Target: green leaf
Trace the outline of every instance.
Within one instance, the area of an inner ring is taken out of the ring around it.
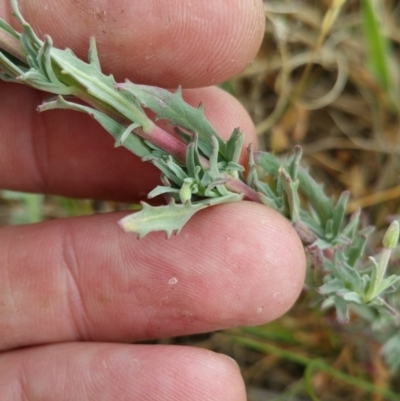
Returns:
[[[358,232],[354,237],[352,243],[344,249],[345,255],[346,253],[347,262],[350,266],[354,266],[361,256],[363,252],[369,235],[374,231],[375,227],[367,227]]]
[[[332,278],[320,287],[318,288],[318,292],[325,295],[328,294],[335,293],[342,288],[343,288],[343,282],[341,279],[337,278]]]
[[[349,191],[346,191],[342,192],[337,202],[332,214],[332,220],[333,224],[332,228],[332,232],[334,236],[335,237],[339,235],[341,227],[342,227],[343,221],[345,215],[347,203],[349,198]]]
[[[349,221],[340,234],[340,241],[344,243],[348,242],[348,239],[352,239],[355,237],[360,220],[361,213],[361,209],[356,210],[353,214],[352,214]]]
[[[153,126],[153,122],[146,116],[139,103],[133,100],[128,95],[114,89],[115,81],[112,75],[107,76],[101,73],[96,64],[93,64],[93,42],[92,40],[91,57],[91,64],[86,63],[76,57],[70,49],[63,50],[52,48],[52,59],[59,67],[60,71],[57,75],[58,79],[68,86],[74,87],[77,92],[81,91],[85,91],[100,102],[108,107],[114,109],[127,119],[142,126],[144,130],[150,130]]]
[[[386,341],[381,349],[381,351],[384,356],[386,361],[390,367],[393,373],[398,373],[400,370],[400,357],[399,359],[400,351],[400,333],[397,328],[391,334],[391,336]]]
[[[96,41],[94,37],[91,37],[90,42],[89,52],[88,56],[89,64],[99,71],[100,73],[101,71],[101,67],[99,59],[97,50]]]
[[[239,128],[235,128],[230,137],[226,143],[226,160],[228,161],[232,161],[236,163],[238,163],[240,158],[244,142],[245,137],[244,135]]]
[[[380,3],[373,0],[364,0],[361,2],[362,20],[369,56],[368,62],[372,71],[382,88],[386,90],[390,89],[392,84],[389,63],[389,45],[383,33],[383,26],[379,22],[376,14],[378,10],[379,4],[373,4],[376,3]]]
[[[288,165],[287,170],[291,177],[294,182],[297,178],[297,175],[300,164],[300,162],[302,155],[302,148],[298,145],[296,145],[292,154],[288,161]]]
[[[387,290],[392,287],[397,283],[399,282],[400,278],[400,276],[396,275],[391,275],[383,280],[380,285],[376,288],[376,296],[380,295],[381,294]]]
[[[6,77],[5,74],[2,74],[2,79],[6,78],[9,81],[18,82],[15,78],[23,74],[25,72],[7,56],[1,52],[0,53],[0,65],[1,69],[10,77]]]
[[[169,187],[171,186],[158,186],[152,190],[147,196],[148,199],[150,199],[166,193],[173,194],[179,194],[180,189]]]
[[[217,179],[220,175],[218,164],[218,160],[219,146],[217,139],[214,137],[211,138],[212,142],[212,152],[209,158],[209,168],[206,170],[209,175],[212,179]]]
[[[2,19],[0,19],[0,29],[1,29],[15,37],[15,38],[19,40],[21,36],[21,34],[14,30],[7,22]]]
[[[125,232],[133,232],[137,233],[139,238],[142,238],[149,233],[155,231],[165,231],[168,239],[174,232],[179,233],[182,228],[193,215],[199,211],[214,205],[231,202],[240,201],[242,196],[236,194],[213,199],[209,199],[193,204],[189,202],[185,204],[176,204],[173,199],[168,205],[154,207],[142,201],[142,210],[136,213],[127,216],[118,222]]]
[[[357,293],[353,291],[347,291],[342,289],[342,291],[338,291],[338,295],[342,296],[343,299],[348,302],[352,302],[358,304],[362,304],[363,302],[363,300],[361,296]]]
[[[391,249],[395,248],[398,242],[399,238],[399,222],[395,219],[390,225],[387,230],[385,234],[382,243],[385,249]]]
[[[334,297],[334,302],[337,316],[337,320],[341,323],[348,323],[350,319],[349,315],[348,302],[341,298],[337,296]]]
[[[115,81],[113,77],[102,74],[99,63],[94,39],[91,39],[89,55],[89,64],[81,60],[69,49],[63,50],[52,47],[51,39],[47,37],[45,42],[41,41],[30,26],[24,19],[19,11],[17,1],[12,0],[13,12],[23,27],[23,33],[19,39],[27,56],[27,63],[32,68],[19,76],[24,83],[38,89],[48,91],[54,94],[59,94],[63,95],[72,94],[79,97],[100,110],[114,116],[120,121],[124,119],[139,124],[147,134],[153,129],[154,124],[147,116],[138,103],[127,94],[115,90]],[[17,70],[17,65],[12,68],[8,64],[6,72]],[[5,63],[0,60],[0,65]],[[7,56],[3,54],[3,58]]]
[[[127,92],[140,102],[142,106],[150,109],[156,114],[158,119],[165,119],[171,124],[185,129],[193,133],[197,133],[199,138],[199,149],[208,157],[211,155],[213,147],[212,142],[212,137],[217,139],[219,147],[219,152],[224,158],[225,154],[225,143],[220,137],[205,117],[202,105],[197,108],[192,107],[183,100],[182,95],[182,91],[180,87],[174,94],[167,90],[151,86],[138,85],[126,80],[126,83],[117,84],[117,88]]]
[[[289,207],[290,215],[291,219],[293,223],[297,223],[299,220],[299,214],[300,204],[298,194],[298,190],[299,182],[296,178],[295,182],[283,166],[281,166],[278,171],[279,176],[281,179],[282,184],[285,191]]]
[[[47,34],[43,45],[40,49],[37,55],[37,60],[39,69],[43,75],[47,77],[47,79],[56,87],[60,87],[61,91],[52,92],[55,93],[66,95],[72,94],[72,90],[62,83],[58,78],[53,69],[51,57],[51,51],[53,43],[51,38]]]
[[[255,152],[255,158],[260,167],[262,167],[266,173],[276,177],[279,175],[279,169],[281,165],[287,170],[293,170],[294,166],[296,166],[297,178],[299,181],[299,190],[305,195],[307,200],[313,207],[322,221],[327,221],[332,215],[333,203],[333,199],[326,196],[322,186],[315,181],[311,176],[308,170],[305,169],[298,165],[299,160],[295,158],[296,161],[291,168],[289,165],[290,161],[282,161],[270,153],[264,152]]]
[[[193,178],[199,181],[200,179],[199,174],[202,168],[200,161],[200,156],[198,152],[198,137],[196,133],[192,136],[192,140],[189,144],[187,148],[186,157],[186,165],[188,176]]]
[[[89,115],[102,125],[113,137],[117,146],[121,146],[121,140],[127,128],[105,114],[87,106],[67,101],[59,95],[56,100],[46,102],[37,108],[40,111],[44,111],[54,109],[69,109],[85,113]],[[132,135],[124,138],[122,145],[133,153],[142,158],[151,154],[150,150],[139,137]]]
[[[184,179],[188,177],[183,170],[177,165],[174,162],[171,158],[164,160],[164,158],[154,157],[150,155],[143,160],[147,161],[151,161],[162,173],[167,179],[171,181],[175,184],[180,187],[183,183]]]

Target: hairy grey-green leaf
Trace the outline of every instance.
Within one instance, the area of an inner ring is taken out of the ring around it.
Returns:
[[[200,166],[198,165],[200,164],[198,154],[196,154],[196,149],[197,143],[193,142],[188,145],[187,149],[186,158],[186,167],[188,172],[188,176],[190,177],[197,178],[196,175],[196,166]]]
[[[101,72],[101,67],[99,57],[98,55],[96,41],[94,37],[91,37],[89,50],[88,57],[89,64],[93,67],[99,72]]]
[[[370,226],[365,228],[361,230],[354,236],[352,241],[350,245],[343,250],[346,254],[347,262],[350,266],[355,266],[356,263],[360,258],[364,250],[368,237],[376,228]]]
[[[3,31],[7,32],[13,36],[17,39],[21,39],[20,38],[21,35],[16,31],[5,21],[1,19],[0,20],[0,29],[5,30]]]
[[[299,184],[298,180],[294,181],[292,178],[282,165],[278,171],[279,177],[281,178],[282,182],[287,198],[289,206],[290,214],[292,222],[295,223],[299,220],[299,212],[300,204],[298,196],[298,188]]]
[[[296,145],[294,149],[293,153],[290,157],[287,163],[287,170],[291,177],[294,182],[297,178],[297,174],[299,169],[301,157],[302,157],[302,150],[300,146]]]
[[[332,217],[332,221],[333,223],[332,228],[332,232],[335,237],[339,235],[341,227],[342,227],[345,214],[346,210],[347,203],[350,195],[348,191],[344,191],[340,196],[333,210]]]
[[[170,186],[157,186],[157,187],[153,189],[149,194],[148,192],[147,198],[151,199],[160,195],[168,193],[173,194],[179,194],[179,189],[175,188],[173,188]]]
[[[305,169],[297,165],[297,177],[299,181],[299,188],[306,197],[307,201],[313,206],[322,221],[326,221],[331,218],[333,206],[333,199],[326,196],[323,189],[322,185],[316,183],[312,178],[309,172]],[[276,177],[278,174],[278,168],[282,165],[288,170],[288,161],[280,161],[275,156],[270,153],[264,152],[255,152],[255,158],[258,164],[264,169],[266,173]]]
[[[349,322],[350,318],[349,313],[348,302],[341,298],[342,297],[334,296],[334,302],[337,316],[337,320],[341,323],[345,323]]]
[[[131,99],[128,95],[122,93],[114,88],[115,81],[112,75],[106,76],[91,64],[86,63],[76,57],[70,49],[62,50],[52,48],[52,60],[58,65],[61,71],[57,76],[62,82],[79,90],[85,90],[93,97],[99,101],[113,108],[127,119],[140,125],[145,129],[152,124],[141,108],[139,104]]]
[[[363,302],[362,297],[358,293],[353,291],[349,291],[345,289],[340,289],[337,294],[342,297],[345,301],[360,304],[364,303]]]
[[[226,143],[226,160],[238,163],[240,158],[244,142],[245,137],[244,135],[239,128],[235,128],[230,137]]]
[[[162,158],[157,158],[147,157],[146,160],[150,160],[168,179],[169,180],[175,184],[180,187],[183,183],[183,178],[179,176],[177,176],[175,172],[171,167],[174,163],[169,163],[165,160]]]
[[[202,106],[195,108],[191,106],[183,100],[181,87],[174,93],[164,89],[151,86],[135,84],[129,81],[124,82],[126,83],[118,84],[118,88],[129,93],[145,107],[150,109],[156,114],[159,119],[165,119],[171,124],[185,129],[193,133],[197,133],[199,137],[199,148],[206,156],[210,156],[212,152],[212,136],[218,140],[220,155],[225,156],[225,144],[206,118]]]
[[[127,232],[133,232],[137,233],[139,238],[142,238],[149,233],[155,231],[164,231],[168,238],[174,233],[179,233],[182,228],[195,213],[211,206],[223,203],[239,201],[243,198],[239,195],[235,194],[229,196],[206,200],[193,204],[189,203],[183,204],[176,204],[173,200],[167,205],[153,207],[142,201],[143,209],[120,220],[119,225]]]
[[[145,131],[151,129],[154,124],[146,115],[138,103],[128,95],[115,90],[115,82],[113,77],[104,75],[100,70],[94,40],[92,38],[89,54],[90,64],[80,60],[70,49],[62,50],[52,47],[50,37],[44,42],[40,40],[30,26],[24,19],[19,11],[17,1],[12,0],[13,11],[23,27],[23,33],[20,39],[22,45],[27,55],[27,62],[32,68],[20,77],[27,84],[39,89],[62,95],[74,94],[79,96],[92,104],[96,104],[100,109],[106,107],[111,114],[112,110],[125,118],[142,126]]]
[[[321,294],[326,294],[337,293],[335,292],[342,288],[343,288],[343,282],[341,279],[337,278],[333,278],[328,281],[320,287],[319,286],[318,292]]]
[[[115,143],[119,146],[121,142],[121,138],[127,128],[105,114],[90,107],[76,103],[67,101],[60,96],[55,100],[46,102],[37,108],[40,111],[44,111],[54,109],[69,109],[85,113],[89,115],[102,125],[113,137],[115,139]],[[125,147],[133,153],[142,158],[151,154],[150,150],[139,137],[131,135],[123,141],[123,146]]]
[[[8,81],[18,82],[18,81],[14,79],[24,73],[24,72],[18,65],[11,61],[11,59],[1,52],[0,53],[0,64],[1,70],[2,70],[7,74],[9,75]]]
[[[53,45],[52,40],[47,34],[43,45],[40,49],[37,56],[38,63],[40,67],[40,71],[47,76],[48,80],[54,85],[60,88],[64,88],[63,92],[52,92],[57,93],[64,95],[72,94],[72,90],[70,89],[59,80],[56,74],[53,69],[52,61],[51,56],[51,50]]]

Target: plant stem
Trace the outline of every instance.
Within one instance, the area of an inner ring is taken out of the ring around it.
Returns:
[[[155,124],[150,131],[149,129],[146,133],[143,129],[138,128],[134,130],[135,134],[143,139],[148,141],[154,145],[161,149],[165,152],[171,155],[178,161],[183,164],[185,163],[187,148],[186,144],[185,144],[178,139],[171,135]]]
[[[228,177],[226,182],[225,185],[227,189],[231,191],[236,193],[243,194],[245,199],[259,203],[262,203],[258,194],[258,193],[251,188],[242,181],[240,179],[236,179],[232,177]]]
[[[0,49],[2,49],[16,58],[25,63],[26,63],[26,55],[19,40],[6,31],[4,29],[0,28]]]

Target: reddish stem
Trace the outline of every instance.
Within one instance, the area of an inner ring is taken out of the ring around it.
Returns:
[[[228,177],[225,185],[227,189],[235,193],[242,194],[244,195],[245,200],[250,200],[258,203],[262,203],[259,196],[257,192],[251,188],[242,181],[240,179],[236,179],[232,177]]]
[[[25,63],[26,63],[26,56],[22,46],[19,40],[7,32],[2,29],[0,29],[0,49],[4,50],[8,53]]]
[[[146,132],[142,129],[138,128],[134,130],[135,134],[143,139],[148,141],[174,157],[177,160],[183,164],[185,164],[187,148],[187,145],[182,142],[155,124],[154,125],[151,130],[152,131]]]

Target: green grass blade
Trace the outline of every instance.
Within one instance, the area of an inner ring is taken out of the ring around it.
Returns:
[[[368,62],[372,71],[372,72],[383,89],[388,90],[391,88],[391,77],[389,65],[389,45],[382,31],[383,28],[378,19],[376,14],[379,4],[374,6],[373,3],[374,0],[365,0],[361,2],[363,30],[365,36],[368,52]]]

